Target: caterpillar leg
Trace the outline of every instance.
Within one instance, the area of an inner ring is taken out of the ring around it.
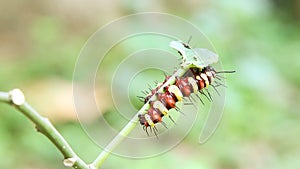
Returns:
[[[145,119],[149,125],[151,133],[153,130],[153,133],[157,136],[155,137],[159,137],[157,135],[158,130],[155,125],[153,121],[151,119],[150,115],[146,114],[145,115]]]
[[[147,136],[149,136],[148,129],[147,131],[148,126],[143,126],[143,130],[146,132]]]
[[[193,105],[193,106],[197,111],[197,108],[195,104],[194,105],[195,100],[193,99],[191,95],[188,97],[188,98],[191,104],[192,103],[191,105]],[[194,101],[194,102],[193,103],[193,101]]]
[[[195,94],[198,99],[200,100],[203,105],[205,105],[203,101],[199,95],[197,94],[199,93]]]
[[[221,96],[218,90],[217,91],[217,87],[215,85],[211,85],[218,95],[219,96]]]
[[[180,108],[176,106],[175,109],[177,111],[183,115],[185,115],[185,113],[180,110]]]
[[[152,133],[153,132],[158,139],[158,134],[157,136],[158,130],[155,125],[154,126],[150,126],[150,132]],[[149,136],[149,135],[148,134],[148,136]]]
[[[211,100],[210,99],[203,91],[200,91],[200,94],[204,95],[207,99],[208,100],[211,102],[213,101]]]
[[[207,93],[211,101],[213,101],[212,97],[208,89],[205,89],[205,90]]]
[[[161,121],[161,123],[167,130],[168,128],[165,122]]]
[[[171,116],[169,116],[170,120],[176,125],[176,123]]]

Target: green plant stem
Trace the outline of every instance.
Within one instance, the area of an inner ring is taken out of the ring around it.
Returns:
[[[76,160],[72,167],[78,169],[89,169],[88,165],[77,156],[76,154],[72,149],[67,142],[63,137],[56,129],[48,119],[42,116],[26,102],[25,102],[21,105],[16,105],[12,103],[9,93],[1,92],[0,93],[0,102],[4,102],[8,104],[12,105],[21,112],[28,118],[36,125],[36,129],[47,137],[57,148],[62,154],[64,157],[64,159],[68,159],[71,158]]]
[[[9,94],[5,92],[0,92],[0,102],[6,102],[6,103],[10,101]]]
[[[91,165],[90,163],[91,168],[100,168],[103,163],[110,154],[122,141],[125,137],[129,135],[130,132],[134,129],[138,122],[138,114],[143,114],[148,111],[147,110],[149,107],[149,100],[136,114],[126,126],[122,129],[97,157]],[[182,76],[183,75],[188,71],[190,67],[180,67],[163,85],[158,91],[158,92],[162,92],[164,88],[165,87],[171,84],[174,84],[176,77]],[[149,99],[150,100],[153,98]]]

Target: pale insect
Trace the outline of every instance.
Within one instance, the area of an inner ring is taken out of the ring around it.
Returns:
[[[170,43],[170,47],[176,49],[183,58],[183,62],[185,64],[182,66],[194,66],[199,68],[203,68],[209,65],[218,61],[218,55],[215,53],[207,49],[201,48],[196,48],[192,49],[189,45],[181,41],[173,41],[171,42]]]

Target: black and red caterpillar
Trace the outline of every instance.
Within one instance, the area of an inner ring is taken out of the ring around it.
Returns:
[[[159,85],[148,94],[144,99],[144,103],[147,103],[149,100],[150,107],[145,114],[138,114],[139,121],[148,135],[148,126],[152,132],[152,128],[154,133],[156,136],[158,131],[154,124],[160,123],[166,126],[162,119],[165,116],[167,116],[175,123],[169,114],[169,110],[173,108],[180,111],[176,104],[178,101],[182,101],[184,97],[189,98],[192,93],[196,95],[203,104],[202,98],[198,94],[204,95],[208,100],[213,101],[210,92],[206,89],[210,86],[212,86],[218,94],[216,87],[223,85],[219,80],[224,77],[217,74],[222,73],[232,73],[235,71],[217,71],[212,67],[208,65],[204,67],[191,67],[184,75],[180,77],[176,77],[174,84],[171,84],[163,88],[163,92],[157,92],[162,86],[171,76],[167,76],[163,83]],[[185,48],[190,49],[190,47],[186,44],[182,43]],[[185,57],[182,53],[186,51],[177,50],[184,57]]]

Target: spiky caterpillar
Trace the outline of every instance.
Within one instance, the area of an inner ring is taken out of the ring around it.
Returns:
[[[203,103],[202,99],[198,94],[204,95],[208,100],[213,101],[210,94],[206,89],[207,96],[203,90],[211,86],[218,92],[216,88],[217,87],[224,84],[220,82],[215,81],[215,79],[219,79],[223,77],[217,74],[222,73],[232,73],[235,71],[222,71],[218,72],[211,66],[208,65],[215,62],[218,60],[218,56],[211,52],[206,49],[191,49],[189,45],[178,41],[174,41],[170,43],[171,47],[175,48],[178,52],[183,58],[183,62],[181,66],[185,66],[190,67],[188,71],[181,77],[175,77],[175,82],[171,84],[164,87],[162,92],[157,92],[170,77],[171,76],[167,76],[163,83],[159,85],[148,94],[144,99],[144,104],[149,103],[150,107],[146,113],[138,115],[139,121],[143,128],[146,132],[148,134],[147,128],[150,127],[151,132],[153,130],[154,134],[157,135],[157,129],[155,126],[156,123],[162,123],[166,128],[166,124],[162,120],[163,116],[167,116],[175,123],[169,114],[169,110],[174,108],[179,111],[179,107],[176,107],[176,103],[183,100],[184,97],[189,97],[194,92],[199,99]]]

